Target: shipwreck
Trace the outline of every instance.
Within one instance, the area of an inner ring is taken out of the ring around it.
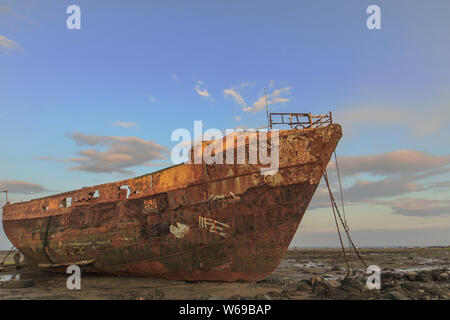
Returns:
[[[65,272],[68,265],[79,265],[83,271],[114,275],[130,275],[190,281],[257,281],[265,278],[277,267],[287,250],[342,134],[340,125],[333,123],[331,114],[316,116],[306,113],[270,113],[269,126],[286,125],[290,127],[279,131],[279,170],[274,174],[264,175],[260,172],[261,164],[206,164],[184,163],[131,179],[89,187],[19,203],[7,204],[3,209],[3,224],[6,235],[29,263],[45,270]]]

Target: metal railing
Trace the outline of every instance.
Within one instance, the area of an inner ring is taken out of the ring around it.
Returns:
[[[328,114],[322,115],[313,115],[310,113],[270,113],[269,117],[270,129],[275,125],[287,125],[293,128],[307,129],[308,128],[317,128],[325,126],[332,124],[332,114],[330,111]]]

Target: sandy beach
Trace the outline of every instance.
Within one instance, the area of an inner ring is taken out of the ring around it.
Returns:
[[[358,299],[431,300],[450,299],[450,248],[405,248],[383,249],[362,249],[361,252],[368,265],[378,265],[381,269],[381,289],[367,289],[366,282],[368,275],[356,256],[349,256],[353,271],[351,276],[345,279],[346,271],[341,249],[290,249],[279,266],[267,279],[255,283],[243,282],[225,283],[172,281],[155,279],[131,277],[114,277],[82,273],[81,290],[67,290],[66,283],[68,275],[48,273],[32,269],[23,263],[18,267],[14,265],[11,256],[6,260],[6,264],[0,267],[0,281],[13,277],[32,280],[27,288],[10,288],[7,280],[0,288],[0,299],[105,299],[110,300],[127,299],[136,300],[159,299],[192,299],[196,300],[231,299],[235,300],[250,299],[266,300],[291,299]],[[6,252],[0,252],[1,262]]]

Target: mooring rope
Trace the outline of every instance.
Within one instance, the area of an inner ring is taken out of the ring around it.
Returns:
[[[330,193],[330,189],[328,183],[327,173],[325,170],[324,177],[325,181],[327,185],[330,195],[330,200],[333,213],[336,226],[343,254],[347,267],[347,273],[345,277],[346,279],[350,274],[351,268],[348,261],[347,256],[345,252],[345,248],[343,243],[341,234],[338,221],[337,220],[335,209],[334,204],[333,206],[332,194]]]
[[[348,227],[347,222],[345,210],[343,193],[343,189],[342,187],[340,173],[336,151],[334,151],[334,156],[335,160],[336,168],[339,184],[340,193],[341,203],[345,225]]]
[[[342,218],[332,192],[328,179],[327,171],[325,170],[324,174],[323,176],[326,183],[329,194],[330,200],[335,218],[336,225],[338,230],[338,234],[340,239],[341,246],[343,250],[344,257],[348,267],[350,269],[347,259],[344,246],[341,238],[339,226],[336,217],[336,212],[339,219],[347,236],[347,238],[350,244],[357,255],[359,259],[366,268],[368,267],[358,250],[353,241],[350,235],[349,229],[348,227]],[[350,271],[348,271],[347,276],[349,272]]]

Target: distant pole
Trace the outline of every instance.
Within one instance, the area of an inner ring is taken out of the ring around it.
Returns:
[[[266,115],[267,119],[268,127],[270,127],[269,115],[268,108],[267,95],[267,91],[265,87],[265,97],[266,111]]]

